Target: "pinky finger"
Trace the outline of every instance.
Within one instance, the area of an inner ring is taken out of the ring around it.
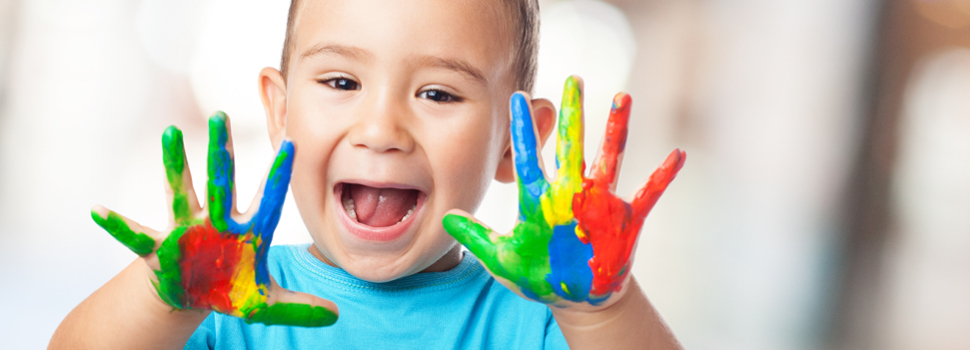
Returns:
[[[133,252],[142,257],[150,254],[155,251],[156,243],[156,239],[145,231],[155,235],[154,230],[146,229],[137,223],[101,206],[95,206],[91,211],[91,216],[96,223]]]
[[[676,149],[670,153],[665,161],[650,177],[647,183],[636,195],[632,202],[632,206],[635,214],[642,218],[646,216],[669,185],[682,167],[686,158],[686,153],[680,149]]]
[[[248,323],[259,323],[267,325],[284,325],[306,327],[323,327],[333,325],[339,317],[339,311],[335,303],[306,293],[289,291],[281,287],[273,280],[272,285],[273,300],[269,304],[259,307],[252,311],[245,320]]]

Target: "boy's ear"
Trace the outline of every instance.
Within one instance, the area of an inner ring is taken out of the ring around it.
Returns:
[[[540,144],[539,145],[541,150],[550,136],[553,129],[556,111],[552,102],[547,99],[542,98],[531,100],[532,115],[536,130],[538,134]],[[515,173],[511,142],[506,148],[497,170],[495,178],[498,182],[509,183],[515,181]]]
[[[280,71],[274,68],[266,67],[261,70],[259,77],[259,92],[266,116],[267,120],[267,128],[269,136],[274,148],[278,147],[286,135],[287,109],[287,103],[286,84]]]

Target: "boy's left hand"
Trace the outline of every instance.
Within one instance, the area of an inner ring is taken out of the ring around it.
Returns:
[[[557,149],[558,176],[554,181],[548,182],[544,174],[530,105],[524,93],[514,93],[511,99],[513,153],[519,191],[519,215],[516,226],[510,234],[499,234],[473,219],[463,211],[455,210],[444,217],[443,224],[446,230],[483,262],[492,275],[507,287],[524,297],[544,303],[567,307],[588,304],[583,308],[603,309],[618,300],[614,293],[622,290],[628,284],[633,252],[644,219],[683,164],[686,154],[678,149],[673,151],[629,203],[613,194],[626,139],[631,98],[623,92],[615,96],[604,140],[589,177],[584,176],[582,99],[581,82],[573,76],[566,81],[559,121]]]

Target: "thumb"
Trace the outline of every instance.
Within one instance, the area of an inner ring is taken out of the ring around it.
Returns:
[[[121,243],[140,256],[144,257],[152,253],[156,250],[156,242],[160,235],[153,230],[144,227],[136,222],[99,205],[91,209],[92,219],[100,226]]]
[[[491,238],[493,230],[489,228],[475,219],[468,213],[459,209],[452,209],[443,218],[442,223],[446,231],[460,243],[466,247],[477,257],[495,257],[495,246]]]
[[[267,325],[283,325],[307,327],[321,327],[333,325],[339,317],[339,311],[335,303],[310,294],[292,291],[282,288],[273,279],[270,297],[265,304],[257,306],[244,320],[248,323],[259,323]]]

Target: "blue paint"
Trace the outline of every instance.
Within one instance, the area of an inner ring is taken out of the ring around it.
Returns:
[[[236,234],[243,234],[249,232],[251,223],[241,224],[237,223],[231,216],[233,205],[234,168],[233,160],[226,147],[228,140],[227,116],[221,112],[216,112],[209,120],[210,141],[208,155],[208,172],[209,178],[208,188],[209,204],[208,208],[212,225],[221,232],[230,232]]]
[[[276,159],[264,186],[263,193],[257,213],[251,221],[253,224],[252,228],[255,235],[262,238],[263,242],[271,242],[273,234],[279,221],[291,177],[293,161],[295,154],[295,149],[291,141],[283,141]],[[266,267],[269,244],[261,244],[256,251],[255,279],[257,283],[264,284],[270,283],[267,265]]]
[[[539,199],[550,187],[545,179],[538,157],[538,142],[535,131],[534,124],[530,111],[530,104],[523,93],[514,93],[510,100],[510,107],[512,115],[511,130],[513,142],[515,167],[519,182],[519,198],[520,220],[524,221],[529,215],[539,212],[541,205]]]
[[[577,302],[586,300],[591,288],[593,274],[588,262],[593,256],[593,250],[591,244],[583,244],[576,235],[576,220],[566,225],[558,225],[553,228],[553,235],[549,243],[549,255],[551,271],[546,277],[556,294],[565,299]],[[566,286],[565,291],[562,285]]]

